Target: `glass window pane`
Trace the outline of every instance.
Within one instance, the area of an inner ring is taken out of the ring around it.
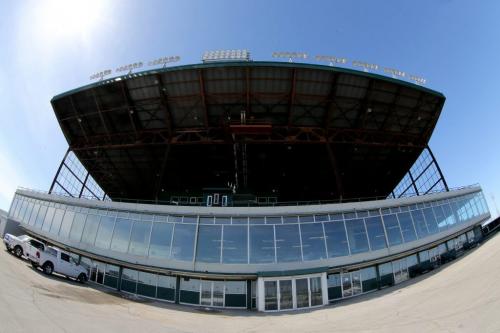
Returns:
[[[193,260],[194,245],[196,229],[196,225],[190,224],[176,224],[174,230],[174,237],[172,247],[172,258],[177,259],[175,260],[189,261]]]
[[[389,246],[394,246],[402,243],[401,233],[396,214],[393,214],[389,215],[384,215],[383,218],[384,223],[387,235]]]
[[[59,231],[65,211],[61,209],[56,209],[53,220],[51,225],[50,232],[50,233],[58,235]]]
[[[321,278],[319,277],[311,277],[310,280],[311,301],[311,306],[315,306],[322,305],[323,303],[322,295],[322,291]]]
[[[95,240],[99,224],[99,221],[100,217],[96,215],[88,215],[86,220],[84,229],[81,242],[93,245]]]
[[[247,235],[248,231],[247,226],[234,226],[224,225],[223,236],[223,252],[222,263],[247,263],[248,259],[248,246]]]
[[[114,226],[115,218],[106,216],[102,217],[100,223],[95,243],[95,246],[104,249],[109,249]]]
[[[383,227],[381,218],[378,216],[374,217],[366,218],[365,222],[372,252],[374,250],[382,249],[387,247],[386,242],[385,235]]]
[[[274,234],[274,226],[250,226],[250,238],[249,242],[250,248],[250,263],[270,263],[275,261]]]
[[[152,273],[139,271],[138,277],[137,290],[137,294],[138,294],[149,297],[156,297],[156,295],[157,275]]]
[[[168,258],[170,254],[171,241],[172,237],[173,228],[174,224],[170,223],[153,223],[149,251],[149,256],[153,257],[164,258]]]
[[[80,213],[76,213],[71,227],[70,236],[70,240],[77,242],[80,242],[83,230],[85,224],[85,220],[86,216],[85,215]]]
[[[196,256],[196,260],[202,262],[212,263],[216,263],[220,262],[221,252],[221,247],[222,225],[200,225],[198,233],[198,240]]]
[[[296,284],[296,294],[297,308],[309,307],[309,296],[308,285],[308,281],[307,277],[302,279],[297,279],[295,280]]]
[[[277,310],[278,308],[277,291],[277,281],[264,281],[265,306],[265,310],[268,311]]]
[[[346,220],[346,226],[349,243],[351,251],[351,254],[355,254],[363,252],[369,251],[369,246],[364,223],[362,219],[357,219],[353,220]]]
[[[149,243],[149,239],[151,231],[152,222],[140,221],[135,221],[132,227],[129,248],[128,252],[131,254],[143,256],[147,254]]]
[[[117,218],[116,220],[111,243],[111,250],[115,251],[120,252],[126,253],[128,249],[130,234],[132,224],[132,220],[121,218]]]
[[[411,212],[413,219],[414,224],[417,231],[418,238],[422,238],[428,235],[427,225],[426,224],[421,210],[416,210]]]
[[[436,206],[434,207],[433,208],[434,214],[436,218],[437,225],[440,231],[446,230],[448,226],[447,223],[446,218],[444,214],[443,207],[441,206]]]
[[[48,207],[46,206],[41,206],[38,212],[38,214],[36,218],[35,227],[37,228],[41,228],[43,224],[43,223],[47,210]]]
[[[326,259],[326,254],[325,243],[322,224],[320,223],[310,223],[306,224],[302,224],[300,225],[302,240],[302,244],[303,258],[305,261],[309,260],[313,260]]]
[[[52,220],[54,216],[55,212],[55,208],[53,207],[49,207],[45,216],[44,222],[43,223],[42,230],[45,231],[49,232]]]
[[[423,211],[428,229],[429,233],[432,234],[437,233],[438,231],[438,227],[432,208],[424,208]]]
[[[349,250],[345,228],[343,221],[336,221],[334,222],[329,222],[324,224],[325,235],[327,243],[328,255],[331,258],[349,255]]]
[[[290,224],[288,225],[278,225],[275,227],[276,235],[276,242],[277,262],[297,262],[302,260],[301,253],[301,246],[300,241],[299,228],[298,224]]]
[[[64,238],[69,238],[71,227],[75,215],[76,214],[72,211],[67,210],[64,215],[61,227],[58,235]]]
[[[416,240],[417,238],[411,217],[410,213],[406,212],[405,213],[401,213],[397,214],[401,230],[403,236],[404,242],[410,242]]]
[[[29,225],[34,225],[36,221],[36,218],[38,214],[39,208],[40,210],[40,205],[36,204],[35,203],[34,209],[33,207],[32,213],[29,220]]]

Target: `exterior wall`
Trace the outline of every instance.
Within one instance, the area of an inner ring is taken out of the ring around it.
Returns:
[[[138,205],[75,199],[23,190],[17,191],[9,213],[9,220],[22,226],[27,232],[74,253],[77,260],[88,268],[90,281],[129,293],[170,302],[203,306],[257,309],[263,311],[280,311],[282,297],[288,297],[288,310],[303,308],[303,299],[309,297],[309,307],[319,306],[399,283],[428,270],[469,248],[479,240],[477,229],[490,215],[480,187],[470,187],[455,191],[410,198],[330,205],[318,205],[298,207],[251,207],[239,208],[181,207]],[[244,263],[224,263],[224,251],[245,250]],[[272,231],[273,238],[266,243],[266,235],[253,239],[252,228]],[[191,254],[186,260],[172,257],[172,252],[188,249]],[[274,296],[266,294],[265,281],[276,287]],[[254,263],[249,255],[254,252],[261,253],[258,259],[269,262]],[[279,288],[282,283],[290,289],[294,297]],[[289,253],[295,251],[298,255],[289,257]],[[297,294],[300,281],[302,294]],[[240,236],[236,231],[243,231],[244,237]]]
[[[256,275],[264,272],[343,267],[378,260],[410,251],[454,235],[489,218],[489,212],[479,186],[460,190],[417,197],[355,203],[285,207],[190,207],[141,205],[74,199],[19,190],[9,216],[19,222],[28,231],[71,249],[92,255],[134,265],[167,270],[229,275]]]

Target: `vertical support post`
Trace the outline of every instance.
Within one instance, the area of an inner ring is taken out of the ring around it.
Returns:
[[[417,195],[418,196],[420,195],[418,189],[416,185],[415,180],[411,172],[411,170],[408,170],[408,174],[411,180],[412,184],[413,187],[415,192]]]
[[[78,198],[81,198],[84,190],[86,186],[86,182],[87,182],[89,176],[89,172],[88,171],[85,177],[84,182],[82,184],[81,190],[80,190]]]
[[[176,282],[175,295],[175,299],[174,297],[175,304],[179,304],[180,300],[180,276],[176,276]]]
[[[441,170],[441,169],[435,158],[434,153],[433,155],[432,151],[428,145],[426,147],[434,163],[442,181],[447,192],[448,190],[449,192],[449,188]]]
[[[123,272],[123,268],[121,265],[119,268],[119,273],[117,286],[117,290],[120,291],[121,291],[121,284]]]
[[[337,161],[331,146],[327,141],[326,146],[327,150],[330,161],[331,162],[335,177],[336,187],[339,194],[340,202],[342,202],[343,196],[343,191],[342,180],[339,171]]]
[[[381,281],[380,276],[379,265],[377,264],[375,265],[376,271],[377,287],[378,290],[382,289],[381,288]],[[341,283],[342,285],[342,280]]]
[[[249,311],[252,307],[252,299],[251,280],[247,280],[246,282],[247,286],[247,293],[246,302],[247,308]]]
[[[69,146],[68,148],[64,156],[64,157],[61,162],[52,182],[49,190],[49,194],[51,194],[54,187],[57,179],[67,157],[70,151],[70,150]]]

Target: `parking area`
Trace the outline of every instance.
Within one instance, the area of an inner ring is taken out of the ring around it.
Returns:
[[[328,307],[311,311],[268,314],[245,311],[205,311],[201,309],[138,299],[129,299],[118,293],[98,288],[92,285],[83,285],[58,276],[47,277],[40,271],[33,270],[29,264],[4,251],[0,251],[0,332],[108,332],[112,331],[129,332],[285,332],[427,332],[431,331],[472,332],[498,332],[500,328],[500,317],[497,312],[500,307],[500,288],[498,278],[500,274],[500,237],[496,236],[467,255],[430,273],[397,286],[363,296]]]

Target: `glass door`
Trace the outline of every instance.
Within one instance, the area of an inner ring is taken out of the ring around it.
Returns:
[[[310,278],[310,282],[311,302],[311,306],[315,306],[322,305],[323,303],[322,292],[321,277],[312,277],[314,278]]]
[[[279,283],[279,310],[293,309],[292,281],[292,280],[280,280]]]
[[[342,286],[343,298],[352,296],[352,291],[351,274],[349,273],[343,273],[342,276]]]
[[[300,278],[302,279],[297,279],[295,280],[296,286],[296,290],[297,308],[301,308],[308,307],[310,306],[309,301],[309,292],[308,279],[306,278]]]
[[[273,311],[278,310],[277,295],[277,281],[264,281],[265,305],[265,310],[268,311]]]
[[[213,302],[213,306],[219,307],[223,307],[224,305],[224,282],[220,281],[214,281],[213,284],[213,292],[212,296]]]
[[[351,272],[352,290],[352,295],[357,295],[362,293],[361,276],[361,271]]]
[[[201,281],[201,291],[200,304],[202,305],[211,306],[212,304],[212,282],[210,281]]]

